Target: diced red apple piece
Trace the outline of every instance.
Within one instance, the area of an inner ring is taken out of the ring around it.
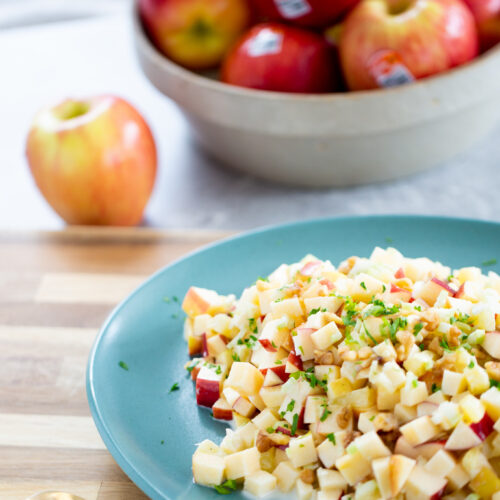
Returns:
[[[264,379],[263,387],[271,387],[283,384],[283,380],[273,371],[267,368],[266,373]]]
[[[478,422],[470,424],[470,427],[481,440],[483,441],[493,432],[493,428],[495,423],[486,412],[482,419]]]
[[[290,374],[286,372],[286,366],[285,362],[282,362],[282,364],[267,368],[266,368],[259,370],[264,374],[262,375],[266,376],[268,371],[272,371],[275,374],[280,378],[282,382],[286,382],[289,378]]]
[[[405,278],[405,273],[403,268],[399,268],[394,275],[396,279],[401,279]]]
[[[202,356],[206,358],[207,357],[209,356],[207,340],[207,335],[206,333],[202,333],[201,337],[202,345]]]
[[[216,312],[220,307],[226,298],[218,295],[215,291],[197,287],[191,287],[186,294],[182,306],[185,313],[190,317],[194,317],[198,315],[210,312]]]
[[[432,279],[424,284],[420,289],[417,294],[414,294],[414,297],[424,300],[428,304],[432,306],[436,301],[441,292],[445,291],[451,296],[455,296],[455,291],[446,283],[436,278],[432,278]]]
[[[391,293],[391,298],[396,298],[396,297],[402,301],[408,302],[411,298],[411,292],[408,290],[399,287],[393,284],[391,284],[390,295]]]
[[[220,354],[226,350],[227,338],[222,335],[215,335],[207,339],[205,334],[201,337],[206,339],[206,344],[209,356],[216,357]]]
[[[478,435],[470,426],[462,422],[459,422],[446,442],[445,449],[452,451],[467,450],[476,446],[478,446],[482,443],[482,439]]]
[[[296,355],[295,351],[290,351],[287,361],[286,366],[286,373],[291,373],[297,371],[303,371],[303,364],[302,359],[298,356]]]
[[[489,332],[491,333],[486,333],[485,338],[482,344],[482,348],[491,356],[496,359],[500,359],[500,332]]]
[[[204,366],[202,366],[196,379],[196,396],[197,404],[201,406],[209,407],[211,408],[220,397],[220,386],[222,378],[222,374],[217,374],[214,370]]]
[[[462,283],[458,290],[455,292],[454,296],[455,298],[459,298],[463,297],[465,293],[465,283]]]
[[[247,418],[251,418],[255,412],[257,408],[246,398],[240,395],[233,404],[233,409],[238,413],[243,416]]]
[[[320,261],[314,260],[316,261],[310,261],[305,264],[300,270],[300,274],[307,277],[312,276],[316,270],[317,269],[321,266],[321,261]]]
[[[212,410],[214,418],[222,420],[233,420],[233,413],[232,409],[227,402],[223,398],[219,398],[212,407]]]
[[[259,339],[259,341],[264,349],[270,352],[277,352],[277,347],[274,347],[269,339]]]

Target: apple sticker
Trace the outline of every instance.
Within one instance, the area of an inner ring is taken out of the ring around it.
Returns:
[[[377,52],[369,59],[368,64],[369,71],[379,87],[384,88],[392,87],[401,85],[415,81],[415,77],[413,75],[403,62],[401,57],[395,50],[382,50]]]
[[[276,54],[281,51],[283,39],[283,35],[270,29],[264,29],[258,33],[258,35],[249,41],[248,50],[248,54],[252,57],[258,57],[271,54]]]
[[[312,9],[309,3],[305,0],[275,0],[276,7],[280,13],[284,18],[291,19],[295,19],[303,16],[310,13]]]

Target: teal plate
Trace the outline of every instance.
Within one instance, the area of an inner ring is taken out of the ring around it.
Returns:
[[[155,499],[179,499],[192,500],[221,498],[216,491],[192,484],[191,457],[197,443],[207,438],[218,442],[224,436],[226,425],[213,420],[208,412],[196,407],[194,386],[182,367],[188,358],[182,332],[183,320],[180,301],[190,285],[215,289],[221,293],[239,293],[259,276],[266,275],[283,262],[289,263],[299,260],[308,252],[337,264],[350,255],[369,256],[374,246],[394,246],[409,257],[426,256],[454,267],[479,266],[500,256],[500,224],[468,220],[403,216],[366,217],[322,219],[268,228],[223,241],[191,254],[156,273],[117,307],[103,326],[90,355],[87,376],[87,393],[93,417],[106,446],[123,470],[146,494]],[[492,265],[484,269],[500,271],[500,266]],[[180,390],[169,392],[172,385],[177,382]],[[128,371],[119,366],[120,360],[128,365]],[[233,498],[240,498],[242,493],[234,493]]]

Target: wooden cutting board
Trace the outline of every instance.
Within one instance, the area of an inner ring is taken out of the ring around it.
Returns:
[[[41,490],[60,490],[77,494],[88,500],[133,500],[147,498],[120,469],[104,446],[90,415],[85,392],[85,373],[88,354],[100,326],[112,308],[151,273],[188,252],[227,235],[222,233],[166,232],[142,229],[71,228],[58,233],[0,233],[0,499],[5,500],[21,500]]]

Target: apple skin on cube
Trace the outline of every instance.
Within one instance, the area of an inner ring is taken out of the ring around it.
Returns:
[[[479,438],[483,441],[492,433],[495,422],[491,419],[487,413],[485,413],[482,419],[478,422],[470,424],[470,428],[476,433]]]
[[[182,304],[182,308],[189,317],[194,317],[201,314],[209,313],[213,313],[219,310],[227,298],[218,295],[215,291],[197,287],[190,287],[186,295]]]
[[[239,396],[233,404],[232,407],[234,411],[247,418],[251,418],[256,410],[255,406],[246,398],[243,396]]]
[[[489,389],[480,396],[481,401],[485,407],[486,411],[494,421],[500,419],[500,391],[497,387],[492,387]]]
[[[212,407],[213,416],[217,419],[229,421],[233,419],[233,414],[232,409],[227,402],[223,398],[219,398]]]
[[[201,406],[209,407],[211,408],[220,397],[220,388],[224,371],[219,374],[216,373],[214,369],[209,368],[205,366],[202,366],[196,379],[196,396],[197,404]]]
[[[264,376],[257,368],[250,363],[244,362],[234,362],[231,367],[231,369],[228,377],[225,381],[224,386],[233,388],[243,395],[250,396],[258,393],[262,386],[264,381]]]

